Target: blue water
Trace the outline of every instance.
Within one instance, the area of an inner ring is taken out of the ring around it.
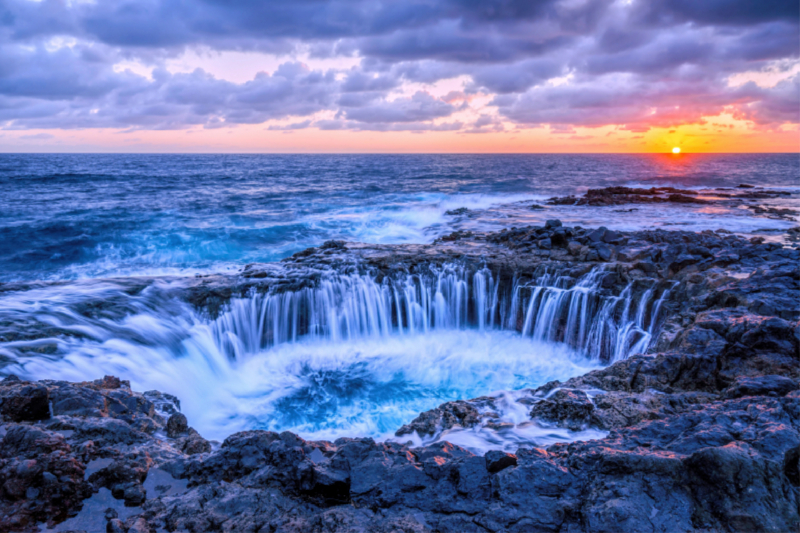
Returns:
[[[724,227],[744,232],[790,227],[791,223],[754,218],[745,213],[683,207],[611,215],[609,209],[556,208],[534,213],[527,206],[551,196],[578,193],[588,188],[618,185],[671,185],[681,187],[730,187],[740,183],[799,188],[800,158],[795,154],[761,155],[352,155],[58,155],[0,154],[0,281],[92,278],[122,275],[169,274],[235,270],[247,262],[277,260],[332,238],[378,243],[428,242],[455,229],[493,229],[555,217],[586,225],[605,224],[625,229],[676,225],[692,229]],[[471,208],[470,216],[451,216],[444,213],[459,206]]]
[[[425,243],[456,229],[493,230],[561,218],[565,223],[626,229],[659,227],[698,230],[719,228],[777,239],[796,222],[754,216],[752,210],[720,205],[575,206],[529,208],[552,196],[579,193],[590,187],[670,185],[683,188],[733,187],[742,183],[800,191],[800,158],[796,155],[401,155],[0,155],[0,376],[12,373],[26,379],[92,380],[110,374],[130,380],[134,390],[158,389],[178,396],[191,425],[207,437],[221,439],[240,429],[291,430],[306,438],[369,437],[387,439],[419,413],[451,400],[495,396],[493,411],[514,429],[467,428],[424,438],[445,439],[478,451],[602,437],[596,429],[579,432],[540,426],[530,420],[528,406],[515,401],[527,388],[585,373],[602,364],[577,350],[494,325],[482,328],[463,324],[415,332],[389,328],[378,335],[368,329],[348,338],[326,335],[232,352],[228,348],[258,337],[262,319],[257,295],[234,301],[217,320],[175,297],[170,288],[187,282],[184,278],[147,279],[148,289],[130,291],[131,281],[112,277],[235,271],[248,262],[277,260],[332,238],[377,243]],[[341,284],[330,301],[331,316],[372,313],[381,303]],[[57,283],[1,285],[16,280],[64,280]],[[800,208],[794,198],[758,202]],[[468,213],[446,214],[464,206]]]

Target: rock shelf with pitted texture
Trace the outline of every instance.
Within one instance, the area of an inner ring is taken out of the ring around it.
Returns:
[[[644,349],[582,376],[524,391],[515,400],[533,423],[576,431],[591,428],[605,431],[605,438],[477,454],[445,441],[449,431],[508,430],[497,418],[499,397],[485,397],[446,403],[398,427],[396,443],[348,437],[331,442],[307,441],[289,432],[244,431],[217,443],[203,438],[180,411],[179,399],[157,391],[133,392],[123,376],[81,383],[48,380],[29,382],[9,375],[0,384],[1,439],[0,444],[0,531],[35,531],[40,527],[136,533],[148,531],[378,531],[494,531],[705,531],[797,531],[800,526],[800,251],[719,232],[618,232],[603,228],[568,228],[552,220],[546,226],[513,229],[497,233],[460,235],[429,246],[381,246],[334,242],[293,256],[280,264],[250,265],[237,276],[211,276],[171,285],[170,292],[216,316],[235,298],[254,293],[275,294],[313,287],[332,272],[369,274],[378,284],[399,274],[456,262],[468,271],[489,270],[500,294],[550,272],[565,278],[565,292],[594,268],[602,268],[597,287],[617,299],[628,288],[636,294],[668,289],[658,323]],[[483,307],[493,318],[524,332],[526,312]],[[23,344],[54,333],[35,323],[13,338]],[[84,306],[86,314],[124,312],[125,301]],[[153,284],[153,280],[128,281],[133,293]],[[403,440],[412,435],[422,439],[414,445]],[[464,317],[474,325],[479,316]]]

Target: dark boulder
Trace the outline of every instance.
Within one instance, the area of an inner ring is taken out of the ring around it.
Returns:
[[[188,431],[188,422],[186,416],[181,413],[174,413],[169,418],[166,425],[166,431],[169,438],[176,438],[185,435]]]
[[[599,259],[606,262],[611,260],[613,255],[613,249],[609,245],[602,243],[598,243],[594,248],[596,252]]]
[[[797,496],[787,498],[784,492],[786,485],[785,476],[780,464],[767,460],[747,443],[732,442],[723,446],[702,448],[684,460],[692,482],[690,486],[694,499],[698,503],[693,518],[696,527],[706,529],[722,523],[730,531],[784,531],[797,530],[798,524]]]
[[[622,234],[612,230],[607,230],[604,234],[602,238],[603,242],[610,244],[619,244],[624,239]]]
[[[115,499],[123,499],[127,505],[140,505],[146,498],[146,491],[143,486],[149,469],[152,465],[152,461],[147,457],[135,459],[120,459],[113,461],[110,465],[95,472],[89,476],[88,481],[98,487],[105,487],[109,489]]]
[[[85,465],[71,454],[71,448],[62,437],[33,426],[12,425],[0,443],[0,531],[37,531],[36,522],[46,522],[51,526],[65,519],[71,513],[75,512],[83,500],[92,494],[92,486],[84,480]]]
[[[178,445],[179,449],[184,453],[188,455],[192,455],[210,452],[212,449],[211,443],[202,437],[197,431],[192,428],[187,428],[188,436],[181,439]]]
[[[38,384],[26,384],[26,382],[12,382],[0,388],[0,411],[5,419],[15,422],[44,420],[50,417],[49,402],[49,393],[47,388]]]
[[[560,227],[562,227],[562,223],[561,221],[557,219],[552,219],[554,220],[547,220],[545,224],[545,229],[551,230]]]
[[[748,377],[738,377],[735,382],[722,392],[726,398],[737,398],[745,396],[784,396],[790,392],[800,389],[800,383],[796,380],[781,376],[769,375],[768,376]]]
[[[501,451],[493,450],[485,453],[486,466],[488,473],[496,473],[509,467],[517,465],[517,459],[516,455],[503,452]]]
[[[589,233],[587,237],[590,242],[597,243],[603,242],[605,235],[608,230],[604,227],[599,227]]]

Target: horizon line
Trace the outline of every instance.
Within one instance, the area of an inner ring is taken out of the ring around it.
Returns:
[[[678,157],[689,155],[800,155],[800,150],[791,152],[781,151],[767,151],[745,152],[738,151],[724,152],[699,152],[683,151],[677,154],[670,151],[658,152],[651,151],[647,152],[384,152],[380,151],[326,152],[217,152],[210,151],[184,152],[177,151],[163,152],[154,151],[138,152],[103,151],[70,152],[4,151],[0,150],[0,155],[410,155],[548,155],[667,155]]]

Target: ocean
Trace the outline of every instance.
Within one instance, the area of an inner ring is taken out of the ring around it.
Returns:
[[[0,154],[0,281],[81,279],[115,276],[200,273],[235,271],[248,262],[275,261],[330,239],[378,243],[427,243],[457,229],[492,229],[539,222],[554,216],[572,224],[605,225],[623,230],[656,227],[693,230],[724,228],[743,233],[792,227],[790,222],[751,217],[748,212],[705,207],[655,207],[623,213],[619,208],[564,208],[530,211],[530,205],[558,195],[577,194],[589,188],[616,186],[733,187],[740,184],[798,189],[800,185],[800,158],[797,154],[651,155],[64,155]],[[464,206],[470,210],[466,216],[445,214]]]
[[[247,338],[261,335],[268,311],[273,322],[285,318],[270,299],[255,295],[234,300],[217,318],[173,297],[171,290],[207,273],[237,273],[247,263],[276,261],[331,239],[381,244],[426,243],[457,230],[496,230],[560,219],[567,225],[604,226],[618,230],[657,228],[699,231],[720,229],[781,242],[783,232],[797,223],[722,204],[652,204],[633,206],[547,206],[546,199],[609,186],[649,187],[670,186],[684,189],[733,188],[742,183],[800,193],[800,158],[797,154],[725,155],[42,155],[0,154],[0,375],[12,374],[31,379],[89,380],[109,374],[130,380],[134,390],[158,389],[178,396],[191,425],[208,438],[221,439],[242,429],[291,430],[306,438],[368,437],[387,439],[421,412],[447,401],[494,394],[504,406],[500,415],[517,429],[499,435],[449,434],[447,438],[477,451],[596,437],[597,431],[581,434],[532,425],[517,398],[526,388],[579,375],[606,364],[583,350],[554,341],[541,326],[526,325],[521,332],[495,323],[470,324],[459,318],[415,330],[370,324],[351,327],[354,319],[384,305],[381,282],[363,276],[332,278],[325,287],[298,293],[297,298],[324,303],[328,330],[320,325],[320,334],[267,345],[259,340],[244,350]],[[491,273],[460,274],[457,266],[405,283],[413,298],[427,296],[442,308],[438,318],[460,305],[457,295],[482,288],[491,300]],[[647,345],[666,291],[654,287],[642,309],[653,318],[617,325],[635,333],[639,348]],[[798,209],[797,196],[764,200],[761,205]]]

